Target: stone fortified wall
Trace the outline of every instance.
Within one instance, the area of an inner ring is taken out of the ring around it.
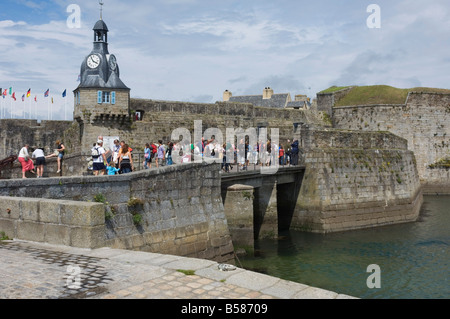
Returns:
[[[268,139],[272,128],[279,128],[280,140],[292,139],[295,131],[294,123],[304,123],[317,124],[321,123],[314,112],[301,110],[287,109],[276,109],[256,107],[250,104],[223,102],[218,102],[214,104],[190,103],[173,101],[162,101],[138,99],[131,99],[131,110],[133,114],[137,111],[142,115],[142,121],[132,121],[128,126],[104,119],[99,119],[84,127],[85,134],[89,135],[88,139],[94,143],[99,135],[108,136],[118,136],[121,140],[125,140],[134,149],[143,149],[146,142],[157,142],[160,138],[165,142],[172,139],[172,132],[178,128],[185,128],[190,131],[192,140],[194,136],[194,121],[202,121],[202,128],[200,134],[205,133],[206,129],[215,128],[220,130],[225,141],[227,128],[238,129],[257,128],[264,127],[268,128]],[[76,140],[76,129],[72,133]],[[212,136],[204,136],[208,139]]]
[[[389,133],[350,132],[352,131],[310,129],[304,126],[301,131],[301,140],[305,149],[305,160],[306,168],[291,224],[291,229],[323,233],[341,231],[414,221],[418,218],[423,199],[414,154],[408,150],[406,140]]]
[[[89,154],[92,146],[100,135],[107,137],[119,137],[120,140],[124,140],[134,149],[142,151],[146,142],[157,142],[160,138],[165,142],[171,139],[172,132],[177,128],[187,128],[191,133],[192,140],[194,136],[194,121],[202,121],[201,136],[209,128],[216,128],[220,130],[225,141],[227,128],[235,129],[242,128],[268,128],[268,134],[267,138],[271,138],[271,129],[279,129],[280,141],[291,140],[300,124],[321,125],[322,121],[315,112],[304,110],[261,108],[248,104],[225,102],[218,102],[214,104],[191,103],[172,101],[162,101],[138,99],[131,99],[130,106],[133,115],[138,110],[142,115],[142,121],[136,121],[134,116],[129,118],[101,117],[89,115],[89,124],[63,121],[44,121],[40,124],[33,120],[0,120],[0,160],[12,154],[17,154],[25,142],[32,146],[41,146],[45,148],[45,153],[49,154],[53,152],[55,140],[63,140],[67,150],[66,154]],[[88,141],[85,146],[81,145],[81,140]]]
[[[55,148],[55,142],[62,139],[64,135],[64,131],[68,129],[72,124],[72,122],[64,121],[43,121],[39,123],[35,120],[20,120],[18,119],[8,120],[0,120],[0,160],[14,154],[17,155],[24,144],[28,143],[31,146],[41,147],[45,148],[46,154],[52,153]]]
[[[430,166],[441,159],[450,157],[450,94],[432,93],[410,93],[405,105],[378,105],[333,107],[333,126],[337,128],[365,131],[389,131],[408,140],[408,149],[414,152],[417,160],[417,166],[420,178],[424,186],[425,193],[432,193],[450,194],[450,169],[440,168],[430,168]]]
[[[66,205],[77,207],[76,203],[57,202],[67,200],[78,202],[80,207],[84,207],[95,199],[103,202],[103,224],[96,222],[96,234],[90,245],[94,247],[105,246],[187,256],[222,261],[229,261],[233,259],[233,248],[222,203],[220,183],[220,164],[192,163],[114,176],[86,176],[45,179],[7,180],[0,180],[0,196],[10,197],[15,202],[14,215],[7,214],[8,205],[1,205],[1,226],[5,226],[8,236],[25,239],[32,237],[44,241],[48,238],[59,238],[60,242],[68,244],[73,243],[70,228],[79,225],[69,222],[64,222],[67,210]],[[47,205],[59,207],[47,212],[39,201],[34,199],[48,199],[57,200]],[[18,225],[27,221],[26,231],[10,224]],[[43,234],[39,233],[44,229],[51,229]],[[31,234],[27,237],[21,236],[26,232]],[[102,237],[98,234],[102,226]],[[29,222],[24,216],[31,216]]]
[[[318,93],[317,96],[317,101],[318,111],[325,112],[329,115],[331,116],[332,112],[332,109],[336,103],[350,91],[353,87],[349,87],[341,90],[330,93]]]

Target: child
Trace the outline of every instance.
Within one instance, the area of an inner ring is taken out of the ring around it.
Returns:
[[[116,175],[116,173],[120,170],[115,167],[115,163],[112,161],[111,160],[108,164],[107,169],[108,175]]]
[[[144,160],[143,165],[145,170],[146,169],[151,168],[152,156],[152,151],[149,143],[147,143],[145,144],[144,153]]]

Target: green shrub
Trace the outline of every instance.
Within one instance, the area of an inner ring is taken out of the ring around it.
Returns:
[[[100,193],[94,196],[94,201],[98,203],[102,203],[105,204],[106,202],[106,197],[102,194]]]

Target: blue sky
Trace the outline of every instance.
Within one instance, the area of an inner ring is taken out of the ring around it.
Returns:
[[[334,1],[329,0],[233,1],[173,0],[133,1],[105,0],[103,17],[109,28],[109,51],[116,55],[124,83],[131,88],[132,97],[155,99],[213,103],[222,99],[222,92],[227,89],[235,95],[261,94],[264,87],[270,86],[277,93],[306,94],[313,98],[317,92],[333,85],[364,85],[385,84],[403,88],[421,86],[449,88],[450,60],[450,3],[446,0],[416,1],[368,1],[356,0]],[[54,119],[64,118],[64,101],[61,96],[63,90],[68,89],[67,112],[71,119],[73,105],[72,92],[78,85],[77,78],[83,58],[91,52],[93,38],[92,27],[99,18],[99,6],[97,0],[52,0],[48,1],[28,0],[2,0],[0,14],[0,88],[13,88],[19,100],[12,104],[10,98],[0,99],[2,109],[13,110],[15,116],[20,117],[31,108],[43,118],[48,117],[48,106],[52,107]],[[366,10],[370,4],[377,4],[381,9],[381,29],[370,29],[365,22],[370,14]],[[69,28],[67,6],[77,4],[81,10],[81,28]],[[38,103],[22,102],[20,98],[28,89],[32,88],[32,98],[37,95]],[[42,94],[49,88],[55,104],[50,105]]]

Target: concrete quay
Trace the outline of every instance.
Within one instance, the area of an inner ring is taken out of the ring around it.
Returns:
[[[219,270],[219,264],[213,261],[160,254],[107,248],[87,249],[13,240],[15,241],[0,241],[0,268],[2,272],[0,279],[0,299],[357,299],[349,296],[284,280],[235,267],[235,270]]]

